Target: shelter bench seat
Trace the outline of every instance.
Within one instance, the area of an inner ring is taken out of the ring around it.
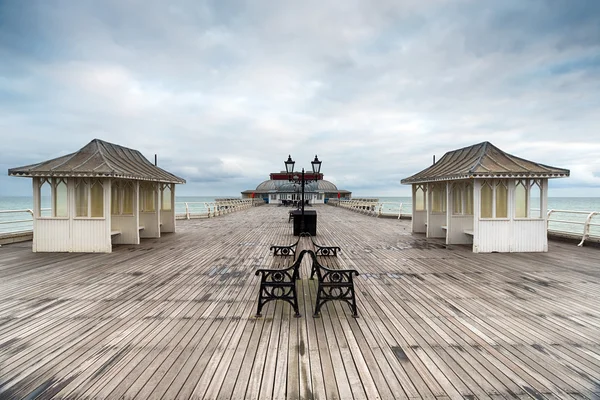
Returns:
[[[448,227],[447,229],[447,226],[441,226],[441,229],[447,231]]]
[[[471,229],[465,229],[463,232],[468,235],[473,236],[474,236],[474,231]]]
[[[115,230],[110,232],[111,237],[114,236],[120,235],[122,232],[119,230]]]
[[[140,226],[139,225],[138,230],[143,230],[146,228],[144,226]]]

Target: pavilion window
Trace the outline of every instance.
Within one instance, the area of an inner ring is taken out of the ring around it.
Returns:
[[[484,180],[482,183],[481,188],[480,207],[481,205],[480,216],[482,218],[508,218],[508,185],[505,179],[493,181],[491,180]]]
[[[425,209],[425,187],[422,185],[417,185],[416,184],[414,193],[415,203],[415,211],[424,211]]]
[[[508,192],[507,183],[505,180],[501,180],[496,183],[495,198],[495,203],[496,207],[495,212],[495,218],[508,218]]]
[[[452,197],[453,203],[452,207],[454,215],[460,215],[464,214],[463,207],[464,185],[461,183],[454,183],[452,186]]]
[[[151,183],[145,183],[140,185],[140,194],[139,201],[140,211],[145,212],[153,212],[156,210],[155,203],[155,186]]]
[[[162,186],[161,195],[162,195],[161,208],[162,210],[169,211],[172,209],[171,193],[171,185],[169,184],[165,184]]]
[[[76,213],[76,217],[88,217],[88,182],[84,179],[77,179],[75,186],[75,197]]]
[[[529,218],[535,218],[537,219],[542,218],[542,185],[540,179],[531,179],[529,185]]]
[[[468,215],[473,215],[473,185],[471,182],[467,182],[465,186],[464,196],[465,202],[465,214]]]
[[[111,215],[121,215],[121,209],[122,191],[121,186],[119,181],[112,181],[111,188]]]
[[[111,192],[111,215],[133,215],[133,205],[135,192],[131,181],[124,181],[121,180],[117,181],[113,181]]]
[[[104,217],[104,190],[102,182],[98,179],[77,179],[75,183],[75,199],[76,217],[80,217],[84,218],[89,217],[96,218],[100,218]]]
[[[122,186],[122,215],[133,215],[135,192],[133,182],[127,180]]]
[[[90,198],[91,218],[100,218],[104,217],[104,190],[102,182],[98,179],[94,179],[91,183]]]
[[[68,217],[69,213],[68,208],[68,192],[66,180],[63,178],[40,178],[38,189],[39,203],[38,207],[35,211],[37,217],[52,217],[63,218]]]
[[[446,212],[446,192],[444,184],[433,184],[431,194],[432,200],[432,212],[438,213],[442,213]]]
[[[515,187],[515,218],[527,218],[528,210],[528,185],[527,180],[518,180]]]
[[[54,191],[55,193],[53,205],[55,217],[68,217],[68,197],[67,184],[65,179],[61,179],[55,180]]]
[[[481,202],[480,206],[481,210],[481,218],[493,218],[493,188],[489,181],[483,181],[481,188]]]
[[[36,216],[41,217],[49,217],[54,216],[52,205],[52,183],[50,178],[43,178],[39,180],[38,193],[38,197],[39,199],[38,208],[36,211]]]

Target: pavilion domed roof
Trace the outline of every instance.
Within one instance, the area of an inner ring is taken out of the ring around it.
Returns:
[[[299,185],[283,180],[265,180],[256,187],[256,192],[270,192],[274,191],[279,192],[295,192],[300,190]],[[305,191],[313,192],[320,191],[338,191],[337,186],[331,182],[326,180],[318,180],[306,184]]]

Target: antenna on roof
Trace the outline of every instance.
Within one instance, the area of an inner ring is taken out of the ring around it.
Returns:
[[[433,162],[434,166],[436,162],[435,158],[435,155],[433,155]]]
[[[155,154],[154,161],[154,165],[157,166],[157,154]]]

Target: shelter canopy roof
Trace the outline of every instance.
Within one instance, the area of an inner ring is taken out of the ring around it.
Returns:
[[[556,168],[520,158],[504,152],[489,142],[483,142],[478,144],[448,152],[435,164],[416,174],[402,180],[402,184],[422,183],[426,182],[472,178],[517,178],[521,177],[540,178],[549,178],[568,177],[570,173],[569,169]]]
[[[186,181],[154,165],[142,155],[139,151],[100,140],[95,139],[77,152],[39,163],[16,168],[9,169],[8,174],[12,176],[35,177],[107,177],[182,184]]]

